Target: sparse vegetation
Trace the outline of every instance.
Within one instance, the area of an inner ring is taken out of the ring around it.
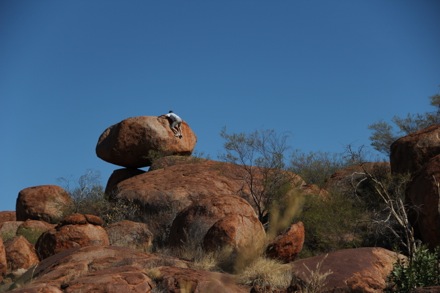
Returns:
[[[332,193],[327,198],[323,198],[313,195],[306,197],[304,207],[302,212],[298,217],[304,224],[307,235],[305,239],[304,246],[300,256],[303,257],[308,257],[317,255],[340,249],[347,248],[359,247],[363,239],[362,229],[361,228],[368,219],[369,215],[365,210],[360,202],[351,197],[338,193]]]
[[[440,285],[440,250],[436,248],[433,252],[424,246],[416,248],[411,263],[405,260],[399,259],[394,266],[392,271],[388,278],[389,285],[386,292],[410,292],[414,289],[420,287]]]
[[[434,124],[440,123],[440,94],[437,94],[430,97],[430,105],[436,108],[436,111],[428,112],[421,114],[409,114],[404,118],[396,116],[392,117],[392,121],[397,128],[396,131],[391,124],[384,121],[380,121],[369,125],[369,129],[373,131],[370,137],[371,145],[378,151],[388,156],[389,156],[391,144],[400,137],[417,131]]]
[[[250,199],[260,221],[264,225],[268,242],[297,221],[303,222],[307,233],[300,258],[325,254],[340,249],[367,246],[379,246],[405,253],[408,259],[398,259],[388,279],[389,285],[386,292],[409,292],[414,288],[440,284],[440,249],[429,250],[416,238],[408,216],[413,208],[407,205],[405,199],[405,188],[411,177],[392,175],[387,164],[376,161],[367,165],[362,147],[355,151],[348,145],[346,154],[335,154],[319,152],[305,154],[295,151],[287,164],[287,135],[279,135],[272,130],[261,130],[250,133],[228,134],[224,128],[220,134],[225,140],[225,154],[220,157],[223,161],[239,165],[242,171],[235,174],[243,183],[243,188],[236,193]],[[291,264],[283,264],[276,260],[265,258],[262,253],[239,256],[232,247],[224,247],[219,251],[205,251],[201,243],[207,228],[202,220],[200,226],[194,225],[180,248],[171,248],[166,246],[171,224],[180,207],[171,194],[157,193],[162,200],[155,206],[142,205],[133,200],[107,197],[99,181],[99,173],[88,171],[71,187],[69,180],[61,179],[74,201],[73,212],[98,215],[108,224],[124,220],[142,221],[149,224],[154,235],[153,252],[178,258],[187,261],[190,268],[199,270],[227,272],[235,275],[240,284],[251,286],[259,292],[272,292],[276,290],[295,290],[301,293],[321,293],[332,273],[321,269],[326,257],[313,268],[305,267],[307,279],[300,279],[294,275]],[[409,115],[405,118],[394,117],[393,121],[400,131],[395,133],[391,125],[383,121],[370,125],[373,134],[370,138],[375,149],[388,155],[390,145],[400,134],[406,134],[440,121],[440,94],[431,97],[431,105],[437,107],[437,112]],[[159,152],[150,152],[147,158],[157,162],[156,168],[161,168],[161,164],[169,165],[190,161],[186,158],[175,156],[165,157]],[[299,181],[297,174],[308,184],[314,184],[321,188],[328,188],[326,196],[309,194],[305,195],[295,183]],[[160,270],[153,266],[145,271],[158,284],[151,292],[166,292]],[[338,185],[327,185],[332,174],[341,169],[354,170]],[[42,232],[24,229],[17,231],[17,235],[23,235],[32,243],[36,242]],[[193,292],[195,283],[177,280],[182,292]],[[3,232],[2,237],[4,241],[16,236]],[[204,159],[192,156],[191,162],[196,163]]]
[[[110,200],[106,195],[102,186],[99,182],[100,176],[96,171],[88,170],[85,174],[80,177],[76,186],[72,187],[70,182],[64,178],[58,179],[64,183],[64,187],[70,194],[74,202],[74,210],[71,212],[85,214],[93,214],[99,216],[107,224],[113,223],[123,220],[134,220],[139,217],[140,208],[138,203],[133,200],[127,199],[114,199]]]
[[[327,282],[327,277],[334,273],[330,270],[323,272],[322,270],[322,266],[324,262],[328,255],[324,255],[326,256],[319,262],[317,264],[315,268],[311,269],[305,265],[304,265],[307,271],[307,276],[306,280],[300,281],[296,280],[296,287],[298,287],[300,293],[318,293],[322,292],[322,291],[325,286]]]
[[[309,184],[314,184],[322,188],[324,188],[327,181],[336,171],[347,166],[348,162],[344,158],[343,154],[334,154],[326,152],[310,152],[306,154],[296,150],[291,156],[289,170],[299,175]]]
[[[272,292],[275,290],[286,289],[290,286],[292,279],[292,268],[290,264],[283,264],[275,260],[262,257],[258,257],[244,270],[238,275],[238,279],[241,284],[249,285],[260,288],[260,292]],[[267,291],[263,290],[266,289]]]

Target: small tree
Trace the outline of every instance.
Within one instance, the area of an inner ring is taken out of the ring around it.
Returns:
[[[287,135],[278,135],[272,130],[258,130],[249,134],[240,133],[236,134],[228,134],[224,127],[219,135],[227,141],[223,144],[227,152],[219,157],[224,161],[242,166],[244,172],[240,175],[247,187],[257,211],[259,219],[263,224],[268,224],[270,206],[276,201],[280,199],[291,189],[292,175],[285,171],[285,153],[288,148],[286,144]]]
[[[372,135],[370,136],[371,144],[376,150],[388,156],[389,156],[391,144],[400,137],[427,127],[440,122],[440,95],[438,94],[430,97],[430,102],[431,106],[436,107],[436,111],[419,114],[407,114],[407,116],[403,118],[396,116],[392,117],[392,121],[397,127],[397,133],[394,129],[392,125],[384,121],[380,121],[367,126],[372,131]]]
[[[415,208],[405,204],[405,193],[406,185],[409,181],[409,176],[397,175],[389,174],[387,178],[382,177],[380,178],[375,175],[373,171],[368,171],[362,164],[363,172],[356,172],[352,175],[357,178],[354,186],[355,192],[362,196],[362,192],[359,187],[363,184],[367,184],[380,201],[382,203],[383,209],[380,214],[380,218],[375,219],[380,225],[386,228],[391,232],[402,247],[406,250],[406,254],[409,258],[410,264],[417,250],[417,241],[411,222],[410,224],[409,215],[410,210]]]

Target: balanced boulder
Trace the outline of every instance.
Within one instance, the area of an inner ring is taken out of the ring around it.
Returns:
[[[98,157],[107,162],[117,165],[130,168],[139,168],[149,166],[154,158],[158,156],[169,155],[178,155],[189,156],[193,151],[197,140],[196,136],[186,122],[182,122],[181,128],[183,137],[181,138],[175,137],[170,127],[169,121],[164,118],[153,116],[140,116],[126,119],[118,123],[107,128],[100,136],[96,148],[96,153]]]

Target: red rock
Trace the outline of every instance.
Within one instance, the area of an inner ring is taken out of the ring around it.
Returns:
[[[31,291],[44,286],[62,288],[63,292],[94,292],[96,293],[113,292],[118,289],[118,293],[127,292],[147,292],[152,280],[148,277],[150,270],[165,265],[183,268],[187,267],[187,263],[175,258],[144,253],[128,248],[109,246],[88,246],[86,247],[70,249],[54,255],[43,260],[35,269],[31,277],[25,283],[20,292],[39,292],[37,291]]]
[[[14,211],[1,211],[0,214],[0,223],[8,221],[16,221],[16,212]]]
[[[393,265],[397,260],[403,256],[391,251],[381,248],[372,248],[367,247],[361,248],[339,250],[327,254],[304,259],[297,260],[292,263],[293,273],[307,284],[310,279],[311,272],[323,274],[332,271],[325,280],[326,283],[321,292],[359,292],[374,293],[383,292],[386,286],[387,277],[393,269]]]
[[[96,153],[98,157],[110,163],[129,168],[138,168],[145,167],[150,165],[155,155],[159,154],[164,155],[191,155],[197,141],[197,138],[187,123],[184,121],[181,126],[183,137],[182,139],[176,138],[169,127],[169,122],[165,119],[154,116],[141,116],[129,118],[107,128],[100,136],[96,148]]]
[[[409,210],[410,219],[417,237],[430,247],[434,249],[436,247],[440,244],[440,213],[438,209],[438,206],[440,198],[440,155],[437,155],[427,162],[412,180],[408,183],[406,191],[406,200],[409,206],[417,208]]]
[[[151,249],[152,245],[153,236],[149,229],[147,224],[143,223],[135,222],[125,220],[120,222],[114,223],[106,227],[107,232],[109,237],[110,245],[116,246],[127,247],[147,252]]]
[[[403,174],[409,173],[413,174],[423,167],[423,165],[436,155],[440,154],[440,125],[436,124],[398,139],[391,145],[390,160],[392,173]]]
[[[3,275],[7,272],[7,263],[5,247],[3,241],[1,237],[0,238],[0,283]]]
[[[227,252],[229,256],[226,261],[220,264],[222,269],[228,272],[239,272],[249,265],[251,261],[261,254],[264,249],[266,238],[266,234],[262,225],[256,215],[250,216],[239,214],[232,214],[226,216],[215,222],[207,232],[203,240],[203,246],[205,251],[212,252]]]
[[[17,289],[13,290],[14,293],[64,293],[60,289],[54,286],[49,285],[45,284],[39,284],[32,287],[33,288],[29,288]]]
[[[5,243],[6,256],[8,265],[8,270],[15,271],[19,269],[28,269],[34,265],[38,264],[39,260],[33,245],[22,236],[17,236],[10,240]]]
[[[292,224],[289,229],[280,235],[275,238],[268,246],[266,250],[266,255],[270,258],[276,259],[281,261],[285,263],[292,262],[301,251],[304,243],[305,237],[304,223],[298,221],[298,223]]]
[[[88,292],[101,293],[112,293],[135,292],[143,293],[152,292],[152,288],[155,287],[154,282],[150,279],[146,273],[138,268],[131,266],[123,266],[121,267],[111,268],[100,270],[96,272],[91,272],[85,276],[80,277],[63,286],[65,289],[64,293]]]
[[[58,186],[54,185],[43,185],[41,186],[36,186],[27,188],[20,191],[17,199],[16,212],[17,220],[24,221],[29,219],[36,220],[40,220],[55,224],[59,222],[63,218],[73,209],[73,200],[65,190]]]
[[[175,293],[184,292],[203,292],[246,293],[250,291],[248,287],[238,285],[235,280],[234,277],[228,274],[196,270],[187,268],[182,268],[166,266],[162,266],[157,269],[159,277],[155,281],[159,283],[161,288],[164,288],[165,292],[171,292]]]
[[[51,224],[43,221],[31,220],[25,220],[17,229],[16,235],[18,236],[20,235],[26,238],[31,244],[35,244],[38,238],[45,232],[55,227],[55,224]]]
[[[114,170],[110,176],[107,182],[105,190],[105,194],[109,196],[110,198],[114,197],[117,192],[116,185],[120,182],[135,176],[138,175],[145,173],[145,171],[139,169],[129,168],[124,168],[122,169]]]
[[[205,196],[213,197],[227,195],[234,195],[242,197],[256,210],[255,204],[250,196],[249,189],[244,180],[245,172],[242,166],[210,160],[191,158],[184,160],[166,158],[161,164],[163,168],[156,169],[122,181],[113,189],[118,190],[114,197],[135,201],[140,204],[143,216],[149,217],[141,220],[149,223],[150,231],[157,237],[162,234],[171,224],[177,213]],[[301,186],[304,182],[300,177],[292,173],[292,185]],[[176,165],[171,165],[173,161],[177,161]]]
[[[148,172],[141,174],[120,182],[115,188],[118,192],[115,197],[126,200],[132,200],[139,203],[143,214],[148,217],[141,221],[149,223],[149,228],[155,237],[159,237],[171,224],[177,213],[197,201],[199,197],[206,196],[212,196],[228,194],[238,194],[243,187],[243,181],[233,176],[234,172],[242,170],[235,165],[211,161],[199,161],[193,160],[189,163],[185,164],[179,164]]]
[[[0,237],[3,238],[4,241],[11,239],[16,236],[19,226],[24,222],[20,221],[6,221],[8,222],[4,222],[0,223]]]
[[[69,216],[59,225],[54,229],[52,229],[42,234],[35,245],[38,254],[41,259],[43,259],[71,248],[100,245],[103,246],[109,245],[109,239],[106,230],[100,225],[91,224],[88,220],[86,215],[74,214]]]
[[[250,218],[258,218],[250,204],[240,197],[232,195],[217,195],[215,196],[209,196],[201,197],[198,201],[182,211],[177,215],[173,222],[170,230],[169,243],[172,246],[180,246],[190,240],[195,243],[201,243],[207,232],[215,222],[227,216],[238,215]],[[254,230],[255,233],[257,233],[256,237],[260,237],[262,231]]]
[[[69,215],[63,219],[60,223],[60,226],[67,225],[79,225],[90,224],[94,225],[101,226],[105,223],[104,222],[100,217],[94,215],[88,214],[81,214],[76,213]]]

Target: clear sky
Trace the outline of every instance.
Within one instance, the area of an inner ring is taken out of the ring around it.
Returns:
[[[158,116],[172,109],[188,123],[198,137],[196,151],[216,159],[223,150],[223,140],[219,134],[224,125],[229,133],[250,133],[258,129],[272,129],[279,133],[290,132],[290,148],[304,151],[342,152],[346,145],[370,145],[368,125],[382,119],[389,122],[393,115],[404,116],[408,113],[422,113],[432,110],[428,97],[440,92],[440,0],[316,0],[262,1],[256,0],[220,1],[113,1],[109,0],[35,1],[1,0],[0,8],[0,210],[14,210],[18,192],[27,187],[46,184],[60,184],[59,177],[74,181],[89,170],[100,173],[103,186],[113,170],[122,168],[100,160],[95,153],[95,146],[100,135],[106,128],[127,118],[137,116]]]

